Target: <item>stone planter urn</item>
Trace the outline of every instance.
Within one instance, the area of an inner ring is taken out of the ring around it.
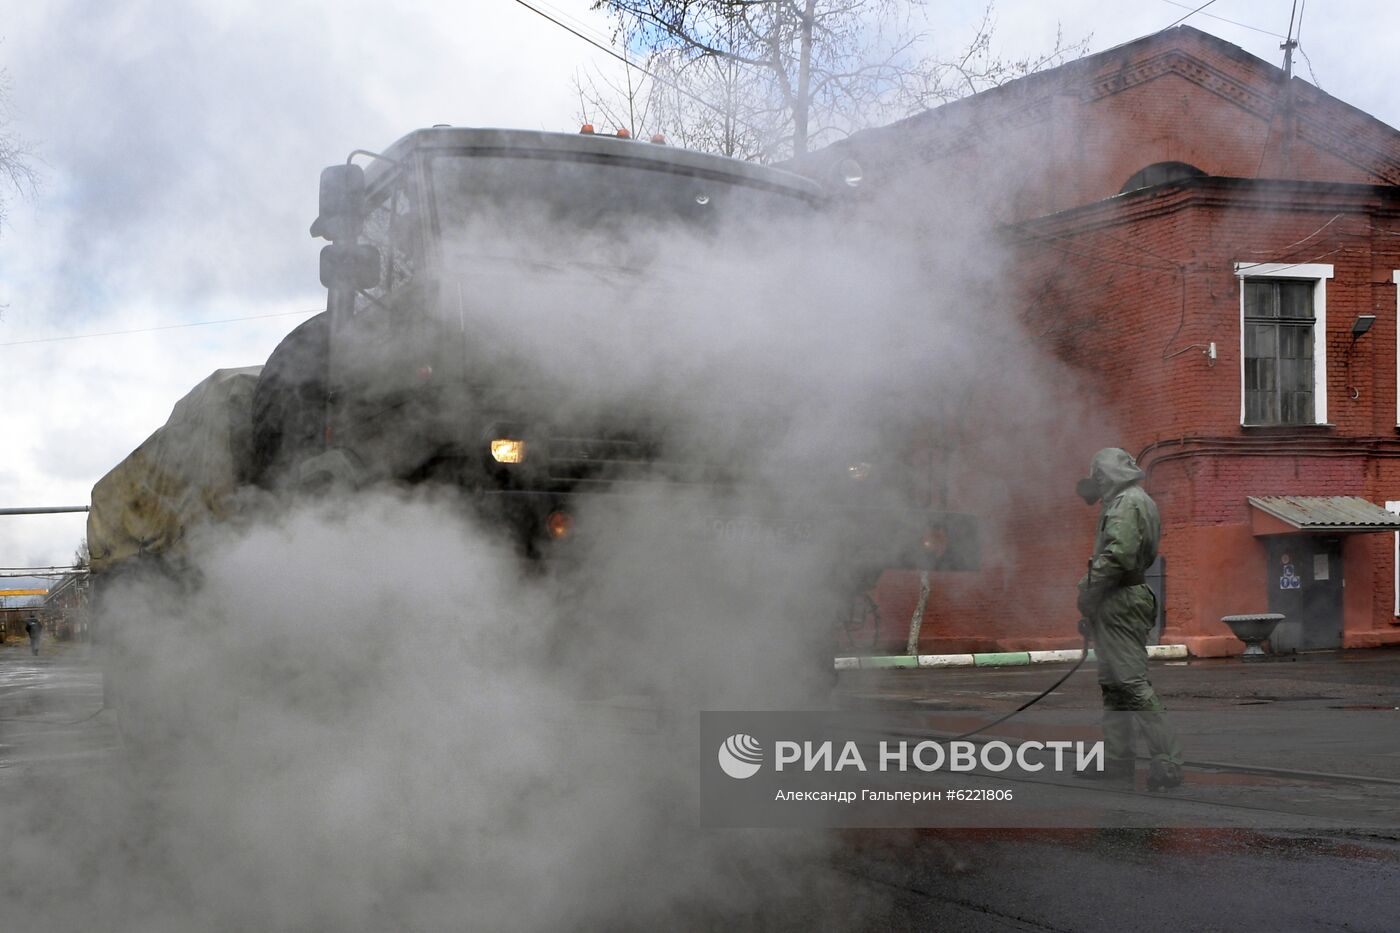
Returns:
[[[1268,657],[1269,653],[1262,648],[1261,643],[1269,639],[1277,625],[1286,617],[1279,613],[1260,613],[1256,614],[1232,615],[1222,617],[1222,622],[1230,628],[1235,636],[1247,645],[1242,657],[1242,661],[1257,661]]]

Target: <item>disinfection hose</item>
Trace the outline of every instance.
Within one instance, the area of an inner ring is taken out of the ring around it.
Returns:
[[[965,739],[979,734],[1006,721],[1034,705],[1049,695],[1061,686],[1075,673],[1079,670],[1087,659],[1090,648],[1090,638],[1086,631],[1080,659],[1060,678],[1043,691],[1017,708],[991,722],[976,729],[951,737],[950,741]]]

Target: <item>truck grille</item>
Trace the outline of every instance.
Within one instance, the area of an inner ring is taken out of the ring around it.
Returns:
[[[729,470],[710,464],[674,461],[662,458],[658,445],[654,442],[632,438],[552,437],[548,442],[548,474],[551,479],[581,482],[640,481],[701,484],[715,484],[733,481]]]
[[[549,440],[549,455],[552,463],[623,463],[634,464],[651,462],[655,457],[650,445],[642,441],[625,439],[563,437],[554,437]]]

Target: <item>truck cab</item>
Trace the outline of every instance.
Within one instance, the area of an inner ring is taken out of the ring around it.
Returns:
[[[778,169],[646,142],[600,135],[437,127],[412,132],[381,153],[358,152],[322,175],[320,212],[311,233],[329,240],[320,263],[328,310],[292,332],[267,362],[254,396],[251,480],[271,488],[362,487],[379,483],[440,483],[462,490],[480,516],[510,536],[526,558],[542,561],[568,547],[580,497],[664,488],[718,490],[775,483],[771,462],[762,476],[744,467],[784,420],[780,404],[738,398],[729,418],[724,404],[691,405],[697,394],[762,391],[761,381],[737,388],[707,383],[707,360],[690,358],[673,325],[710,313],[742,289],[725,260],[772,236],[799,237],[830,208],[821,185]],[[777,476],[787,504],[768,510],[751,494],[742,513],[712,515],[705,533],[747,538],[835,538],[852,580],[868,587],[882,568],[963,569],[976,565],[975,525],[969,517],[915,507],[906,489],[918,483],[900,449],[899,426],[850,425],[798,462],[782,463]],[[792,509],[794,488],[805,505]]]

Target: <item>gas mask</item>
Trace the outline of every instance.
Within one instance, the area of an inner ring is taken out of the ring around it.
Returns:
[[[1088,505],[1093,505],[1099,500],[1100,494],[1097,482],[1091,476],[1078,480],[1075,487],[1075,491],[1084,502]]]

